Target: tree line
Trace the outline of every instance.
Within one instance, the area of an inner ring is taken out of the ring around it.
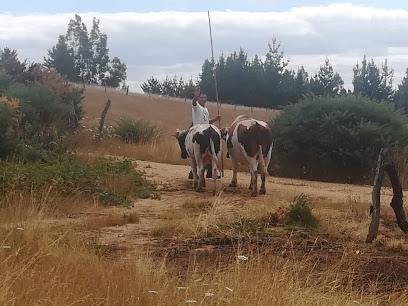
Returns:
[[[127,77],[127,67],[117,56],[110,60],[109,53],[109,49],[107,44],[108,38],[106,34],[100,31],[100,20],[93,18],[91,31],[89,33],[86,26],[79,15],[75,14],[75,18],[70,20],[68,26],[66,34],[59,36],[57,44],[48,50],[48,56],[44,58],[44,63],[45,67],[55,69],[69,80],[75,82],[80,82],[117,87],[121,85],[125,88],[125,81]]]
[[[206,93],[210,100],[215,100],[214,70],[216,75],[218,85],[219,99],[224,103],[252,106],[275,108],[298,102],[304,95],[311,94],[318,96],[326,96],[333,97],[348,93],[360,94],[371,99],[383,100],[395,103],[398,108],[404,108],[408,111],[408,73],[395,90],[392,86],[394,71],[388,67],[386,59],[379,69],[372,59],[368,60],[365,55],[361,62],[353,66],[353,91],[344,89],[344,82],[339,74],[335,72],[328,58],[324,62],[314,75],[310,75],[302,66],[295,71],[288,68],[289,60],[285,58],[280,43],[274,38],[268,45],[268,50],[263,61],[257,54],[251,60],[242,48],[226,57],[222,54],[216,62],[206,59],[203,64],[201,72],[197,81],[185,83],[181,79],[177,82],[177,77],[160,81],[153,76],[141,85],[142,91],[178,97],[192,97],[192,87],[196,86]]]

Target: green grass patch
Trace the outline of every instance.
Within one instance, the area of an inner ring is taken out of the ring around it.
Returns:
[[[27,190],[39,188],[50,185],[55,189],[62,193],[71,194],[76,191],[81,192],[91,197],[96,197],[102,205],[121,205],[130,206],[132,202],[132,198],[158,198],[159,195],[154,184],[147,180],[142,172],[136,170],[130,159],[126,159],[118,161],[111,159],[99,158],[87,163],[81,161],[78,157],[69,155],[64,155],[59,158],[46,163],[41,162],[21,163],[16,163],[4,161],[0,163],[0,193],[4,195],[10,192],[18,190]]]
[[[147,121],[143,119],[139,120],[121,119],[116,122],[117,124],[114,133],[118,136],[124,141],[128,143],[144,143],[153,142],[159,140],[161,134],[161,130],[156,126]]]

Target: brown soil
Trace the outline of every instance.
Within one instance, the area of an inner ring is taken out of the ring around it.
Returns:
[[[190,239],[152,238],[151,231],[155,222],[164,213],[178,208],[187,199],[212,199],[212,182],[208,182],[206,190],[202,193],[197,193],[191,189],[191,182],[187,178],[189,170],[188,166],[162,164],[150,162],[138,161],[138,169],[145,171],[147,176],[159,184],[162,195],[160,200],[145,199],[137,200],[133,208],[105,208],[95,215],[135,213],[139,216],[139,223],[106,227],[85,232],[106,248],[105,256],[118,260],[125,260],[135,253],[146,251],[161,259],[165,258],[169,265],[169,269],[174,272],[175,276],[182,277],[193,263],[195,267],[218,268],[224,264],[235,260],[238,250],[245,254],[254,250],[254,245],[258,252],[295,260],[306,259],[315,262],[317,267],[329,267],[334,263],[338,263],[343,257],[352,258],[353,267],[342,267],[346,271],[351,270],[350,274],[356,287],[365,285],[371,280],[376,280],[380,284],[377,290],[381,292],[392,291],[408,285],[408,267],[406,263],[408,256],[405,252],[393,252],[376,244],[370,245],[344,238],[335,237],[313,230],[303,232],[299,229],[287,228],[280,226],[272,227],[267,236],[248,241],[240,241],[220,237],[209,239]],[[372,187],[307,181],[272,177],[267,178],[267,195],[251,198],[247,189],[249,178],[248,173],[238,173],[238,188],[233,190],[227,186],[231,177],[231,171],[227,171],[221,181],[223,190],[220,196],[238,198],[246,204],[267,205],[278,208],[282,206],[287,207],[294,196],[302,193],[325,202],[329,205],[345,201],[349,198],[357,198],[361,204],[369,206]],[[391,190],[384,188],[382,198],[387,203],[391,198]],[[392,225],[392,230],[396,235],[400,235],[399,229]],[[241,206],[237,205],[237,211]]]

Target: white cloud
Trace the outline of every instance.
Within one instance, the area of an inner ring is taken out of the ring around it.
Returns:
[[[302,64],[312,76],[328,56],[334,67],[344,79],[347,86],[351,88],[352,68],[366,54],[369,59],[373,57],[379,67],[386,57],[389,64],[395,71],[395,84],[401,80],[408,65],[408,49],[407,38],[401,34],[408,26],[408,11],[400,9],[396,10],[381,9],[344,4],[333,4],[328,6],[308,7],[299,7],[283,12],[260,12],[256,13],[227,11],[211,13],[215,56],[219,56],[223,51],[226,56],[242,47],[251,58],[255,53],[263,57],[267,50],[267,43],[275,36],[281,41],[286,57],[291,59],[290,67],[295,69]],[[140,90],[140,84],[152,75],[160,77],[182,75],[185,79],[197,77],[204,59],[209,58],[210,53],[207,12],[170,12],[134,13],[130,12],[110,14],[93,13],[79,14],[90,28],[93,15],[101,20],[101,30],[107,34],[111,57],[117,56],[128,64],[128,78],[133,90]],[[0,47],[8,46],[17,49],[21,57],[34,61],[41,61],[46,54],[46,50],[56,43],[58,35],[65,33],[69,19],[73,18],[73,14],[38,15],[16,16],[8,14],[0,14]]]

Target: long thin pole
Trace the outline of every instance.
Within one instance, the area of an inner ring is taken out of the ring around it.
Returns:
[[[210,33],[211,52],[212,56],[213,70],[214,80],[215,85],[216,101],[218,106],[219,101],[218,96],[218,88],[217,84],[216,73],[214,65],[215,65],[213,48],[212,31],[211,26],[210,13],[208,10],[209,31]],[[218,116],[219,114],[219,108],[218,110]]]
[[[220,105],[218,93],[218,89],[217,82],[215,66],[214,55],[213,46],[212,33],[211,24],[210,13],[208,10],[209,34],[210,32],[210,36],[211,50],[213,69],[214,80],[215,86],[215,90],[217,106],[217,111],[219,117],[220,114]],[[224,177],[224,168],[223,155],[221,155],[221,166],[222,170],[221,171],[222,177]],[[221,120],[219,120],[219,127],[221,130]]]

